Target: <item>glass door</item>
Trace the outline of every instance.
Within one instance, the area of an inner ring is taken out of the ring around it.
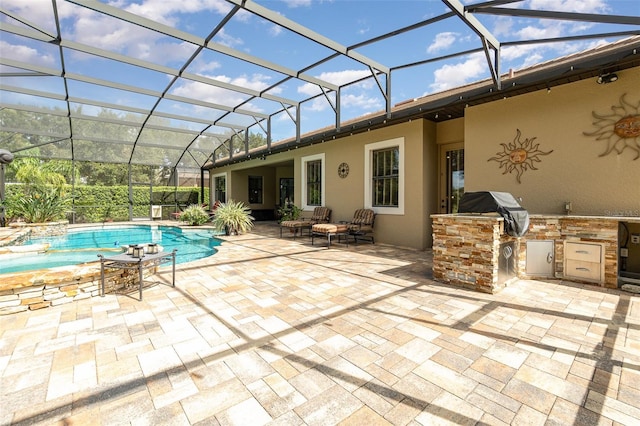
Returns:
[[[222,203],[226,203],[226,175],[214,176],[214,200]]]
[[[293,203],[294,199],[294,178],[280,178],[280,196],[279,203],[280,207],[285,207]]]
[[[464,193],[464,149],[462,143],[450,144],[440,146],[440,213],[457,213],[460,199]]]

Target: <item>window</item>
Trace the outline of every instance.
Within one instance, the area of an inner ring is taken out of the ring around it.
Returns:
[[[365,145],[365,206],[381,214],[404,214],[404,137],[391,140]]]
[[[311,210],[317,206],[323,206],[325,202],[325,195],[324,191],[325,185],[325,158],[324,154],[318,154],[301,158],[301,179],[304,185],[302,195],[302,208],[305,210]]]
[[[373,182],[372,207],[398,207],[398,178],[399,166],[398,162],[399,154],[399,147],[395,147],[373,151]]]
[[[214,176],[214,201],[226,202],[226,173]]]
[[[249,176],[249,182],[248,180],[249,190],[249,204],[262,204],[263,196],[263,180],[262,176]]]
[[[322,194],[321,179],[322,175],[321,170],[322,161],[318,160],[314,161],[310,161],[306,163],[307,172],[306,174],[307,178],[306,187],[307,196],[306,199],[309,206],[321,206],[321,192]]]

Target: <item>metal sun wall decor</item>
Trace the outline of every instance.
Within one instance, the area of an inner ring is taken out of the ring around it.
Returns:
[[[586,136],[595,136],[597,141],[606,141],[606,150],[598,156],[602,157],[608,155],[615,151],[619,155],[627,149],[635,153],[634,161],[640,158],[640,101],[635,105],[625,99],[626,94],[622,94],[618,105],[611,106],[612,114],[599,114],[594,111],[592,113],[594,120],[592,124],[598,129],[592,132],[582,132]]]
[[[522,141],[520,140],[521,132],[518,128],[517,133],[512,143],[506,144],[502,143],[500,144],[503,148],[503,152],[498,152],[496,156],[490,158],[486,161],[495,161],[499,163],[499,167],[504,169],[504,174],[516,172],[516,181],[521,184],[521,176],[527,170],[537,170],[533,163],[541,161],[539,157],[550,154],[554,150],[544,152],[538,149],[539,143],[534,144],[536,137]]]

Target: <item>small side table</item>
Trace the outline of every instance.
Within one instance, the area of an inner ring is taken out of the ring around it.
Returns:
[[[139,276],[139,300],[143,299],[142,293],[143,287],[143,269],[170,262],[172,263],[172,286],[175,287],[175,259],[177,248],[170,252],[163,252],[151,254],[145,254],[142,258],[137,258],[127,254],[121,254],[113,256],[105,256],[98,254],[101,264],[101,296],[105,296],[105,275],[104,273],[105,267],[121,269],[137,269]]]

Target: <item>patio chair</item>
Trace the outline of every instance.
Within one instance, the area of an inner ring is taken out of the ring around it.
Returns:
[[[330,223],[317,224],[312,226],[311,230],[312,246],[314,242],[314,237],[326,237],[328,242],[328,248],[331,244],[332,238],[337,237],[339,242],[344,237],[345,241],[348,246],[348,237],[353,235],[355,244],[359,240],[368,241],[374,243],[373,233],[373,229],[375,217],[375,212],[370,209],[359,209],[354,212],[353,218],[350,222]]]
[[[358,209],[354,214],[354,216],[349,226],[349,235],[353,236],[355,244],[359,240],[366,241],[374,243],[374,236],[373,236],[375,217],[375,212],[370,209]]]
[[[282,238],[283,227],[292,230],[294,240],[299,231],[302,236],[302,230],[307,229],[311,233],[312,226],[316,224],[326,223],[330,221],[331,209],[320,206],[314,208],[313,212],[311,217],[294,220],[284,221],[280,223],[280,238]]]

